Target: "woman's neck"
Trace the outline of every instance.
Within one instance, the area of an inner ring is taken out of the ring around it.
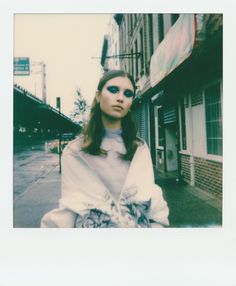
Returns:
[[[105,116],[107,115],[102,115],[102,121],[104,128],[111,129],[117,129],[121,128],[121,121],[120,119],[116,119],[111,117]]]

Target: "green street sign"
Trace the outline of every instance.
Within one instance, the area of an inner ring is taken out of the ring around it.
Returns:
[[[30,75],[30,61],[28,57],[14,57],[14,75],[17,76],[26,76]]]

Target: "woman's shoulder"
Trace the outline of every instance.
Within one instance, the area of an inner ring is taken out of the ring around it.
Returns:
[[[148,146],[145,140],[142,138],[138,136],[136,136],[136,143],[138,147],[148,147]]]
[[[150,148],[146,141],[142,138],[138,137],[139,141],[138,145],[137,146],[137,152],[140,156],[142,153],[142,156],[149,156],[150,154]]]
[[[73,140],[69,142],[66,146],[63,151],[63,154],[69,154],[67,153],[76,154],[81,151],[81,147],[83,143],[83,136],[82,134],[80,135]]]

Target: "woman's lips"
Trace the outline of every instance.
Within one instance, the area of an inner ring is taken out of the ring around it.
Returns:
[[[121,111],[123,110],[123,107],[117,105],[113,105],[115,106],[111,106],[115,109]]]

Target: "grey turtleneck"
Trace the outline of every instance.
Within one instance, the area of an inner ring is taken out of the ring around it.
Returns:
[[[129,168],[130,162],[123,160],[119,157],[119,154],[126,154],[126,149],[123,140],[121,136],[121,129],[105,129],[105,135],[102,141],[101,148],[107,151],[107,156],[96,156],[84,153],[86,159],[96,172],[98,176],[116,200],[118,200]]]

